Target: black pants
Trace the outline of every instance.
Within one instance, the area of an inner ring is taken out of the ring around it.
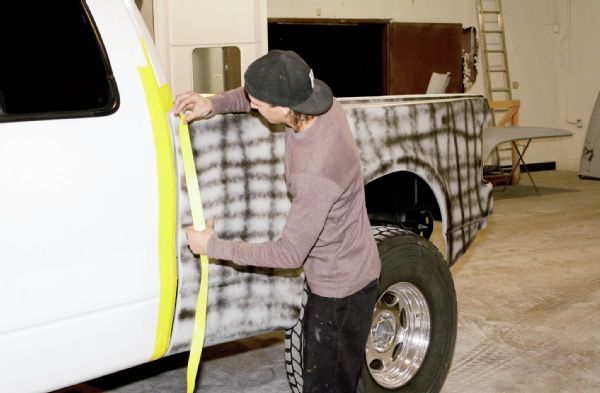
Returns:
[[[364,355],[365,346],[371,323],[371,318],[376,300],[378,281],[374,280],[357,293],[344,298],[326,298],[309,292],[304,316],[303,327],[304,331],[303,378],[303,393],[354,393],[358,379]]]

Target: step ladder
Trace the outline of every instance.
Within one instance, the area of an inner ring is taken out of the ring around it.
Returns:
[[[484,81],[486,97],[491,101],[501,101],[512,100],[512,94],[508,60],[506,46],[504,22],[502,10],[501,0],[476,0],[479,18],[479,23],[480,33],[479,38],[482,51],[484,74]]]
[[[505,35],[505,28],[501,0],[476,0],[479,19],[479,47],[481,48],[485,95],[488,101],[499,102],[509,102],[513,101]],[[500,152],[512,150],[512,146],[505,148],[501,147],[495,150],[494,158],[495,162],[491,165],[486,166],[488,174],[484,176],[494,183],[506,183],[511,181],[510,177],[501,170],[503,161],[512,161],[512,154],[508,158]],[[509,110],[503,105],[491,105],[490,109],[492,113],[491,125],[496,126]]]

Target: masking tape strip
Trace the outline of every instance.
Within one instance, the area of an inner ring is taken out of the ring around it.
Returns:
[[[196,311],[193,334],[187,371],[187,393],[193,393],[203,347],[205,337],[206,315],[206,311],[208,292],[208,259],[205,255],[201,255],[200,260],[201,273],[199,294],[197,300]],[[179,122],[180,140],[185,176],[193,222],[195,230],[200,231],[205,229],[205,220],[202,207],[197,175],[195,164],[188,127],[184,120],[184,116],[182,115]]]
[[[173,101],[172,95],[168,84],[159,87],[147,50],[144,40],[140,37],[147,65],[143,67],[138,67],[148,106],[154,137],[158,173],[159,195],[159,216],[158,241],[160,284],[160,292],[157,328],[154,351],[151,359],[155,360],[161,357],[166,353],[170,340],[173,324],[177,286],[176,243],[177,224],[176,219],[176,178],[173,145],[167,113],[172,109]]]

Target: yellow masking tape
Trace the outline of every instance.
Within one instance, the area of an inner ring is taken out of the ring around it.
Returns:
[[[200,258],[201,273],[199,294],[197,299],[196,312],[190,354],[187,371],[187,392],[190,393],[194,392],[195,383],[205,337],[206,315],[206,310],[208,291],[208,259],[204,254]],[[193,222],[195,230],[200,231],[205,229],[205,220],[202,207],[197,175],[188,127],[184,120],[184,116],[181,115],[179,124],[180,140],[185,176]]]
[[[146,97],[154,136],[158,172],[159,192],[159,221],[158,234],[159,240],[158,249],[159,255],[160,289],[159,311],[155,344],[152,360],[162,357],[167,351],[171,335],[174,313],[177,285],[176,246],[176,185],[175,164],[172,141],[168,117],[168,113],[172,108],[173,100],[168,83],[159,88],[153,68],[150,61],[144,40],[140,38],[146,59],[147,66],[138,68]]]

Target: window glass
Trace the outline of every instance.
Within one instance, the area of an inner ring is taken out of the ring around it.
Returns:
[[[216,93],[235,88],[241,86],[241,57],[239,47],[212,47],[208,48],[197,48],[192,51],[193,81],[193,85],[194,91],[204,94]]]
[[[0,121],[7,121],[37,118],[75,117],[102,115],[114,112],[118,106],[118,96],[108,61],[87,8],[80,0],[62,0],[33,2],[19,1],[2,2],[0,6]]]

